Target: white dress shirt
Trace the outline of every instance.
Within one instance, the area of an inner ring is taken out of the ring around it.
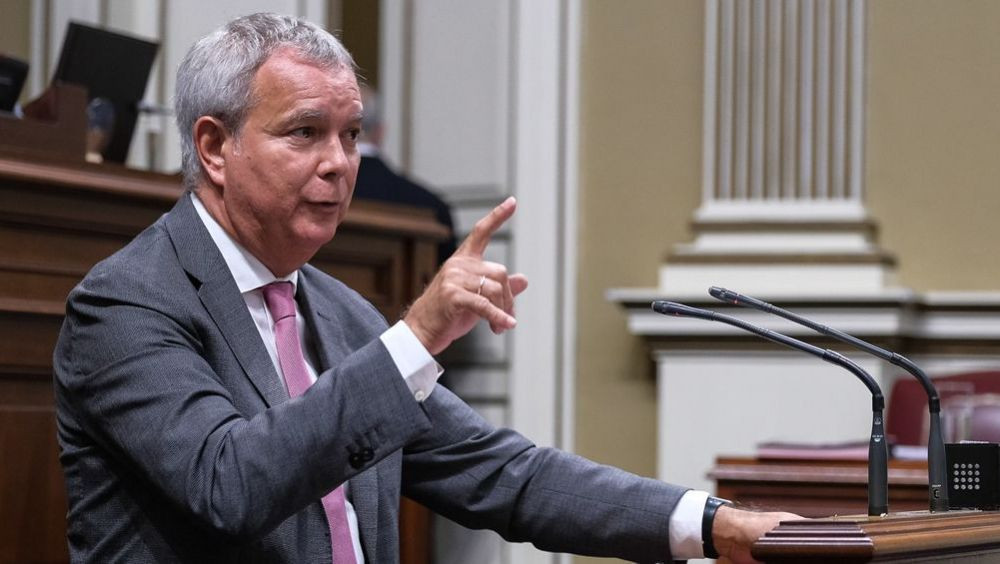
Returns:
[[[263,297],[262,287],[276,281],[290,281],[297,292],[298,270],[282,278],[275,276],[255,257],[228,234],[208,212],[198,197],[192,193],[191,197],[196,211],[223,257],[245,301],[278,375],[285,381],[277,354],[272,320]],[[433,391],[442,369],[403,321],[399,321],[383,333],[380,338],[417,401],[424,401]],[[707,492],[691,490],[685,493],[671,515],[669,524],[671,553],[674,560],[703,557],[701,529],[703,511],[708,496]],[[308,330],[296,300],[296,323],[307,368],[312,383],[317,377],[315,353],[308,344]],[[348,519],[358,564],[364,562],[355,510],[350,500],[346,500]]]

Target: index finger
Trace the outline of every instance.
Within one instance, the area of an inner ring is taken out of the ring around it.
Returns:
[[[512,216],[516,208],[516,200],[512,195],[497,206],[488,214],[477,222],[455,254],[470,254],[481,257],[485,250],[492,236],[500,227],[507,220]]]

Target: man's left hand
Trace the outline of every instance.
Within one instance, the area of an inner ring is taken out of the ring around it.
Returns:
[[[804,519],[800,515],[784,512],[755,512],[737,509],[723,505],[717,510],[712,532],[713,542],[720,555],[719,562],[731,562],[739,564],[756,562],[751,555],[750,550],[754,542],[777,526],[783,521]]]
[[[477,222],[467,238],[451,257],[446,261],[420,297],[414,302],[404,318],[406,324],[431,354],[437,354],[472,329],[479,319],[486,319],[494,333],[500,333],[517,325],[514,313],[514,298],[527,287],[527,279],[521,274],[508,275],[505,265],[483,260],[484,252],[493,235],[514,213],[517,201],[510,197]]]

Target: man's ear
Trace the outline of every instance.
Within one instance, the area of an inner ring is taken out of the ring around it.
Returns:
[[[201,165],[211,183],[218,186],[225,186],[225,179],[226,149],[232,141],[231,133],[219,119],[208,116],[200,116],[193,126],[193,133],[195,145]]]

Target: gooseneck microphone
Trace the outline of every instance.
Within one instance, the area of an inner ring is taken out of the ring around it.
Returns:
[[[838,365],[856,375],[871,392],[873,417],[872,428],[869,446],[868,475],[868,516],[879,516],[888,513],[888,450],[885,442],[883,421],[884,397],[880,388],[873,378],[858,365],[835,351],[820,348],[774,331],[757,326],[740,319],[708,310],[700,309],[669,301],[653,301],[652,310],[662,314],[696,318],[724,323],[752,333],[765,339],[812,355],[832,364]]]
[[[911,361],[899,354],[886,350],[841,331],[818,323],[758,299],[719,287],[709,288],[710,295],[721,301],[755,309],[776,315],[809,328],[819,333],[839,340],[884,360],[907,371],[919,381],[927,394],[930,417],[928,443],[928,464],[929,504],[931,512],[948,511],[949,503],[946,484],[947,468],[944,443],[941,431],[940,414],[940,403],[937,391],[928,375]]]

